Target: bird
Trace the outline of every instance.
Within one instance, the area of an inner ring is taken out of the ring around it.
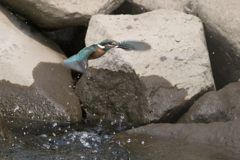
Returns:
[[[151,49],[151,46],[147,43],[139,41],[122,41],[118,42],[114,40],[110,39],[106,39],[99,43],[95,43],[86,47],[81,50],[76,54],[66,59],[62,62],[63,65],[68,68],[81,73],[83,74],[88,66],[88,60],[91,60],[99,58],[105,54],[108,51],[113,48],[120,48],[126,51],[132,51],[130,50],[141,51],[145,51]]]

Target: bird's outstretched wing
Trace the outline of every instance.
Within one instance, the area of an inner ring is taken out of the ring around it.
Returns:
[[[120,43],[119,41],[117,48],[121,48],[127,51],[135,50],[138,51],[143,51],[151,49],[151,46],[147,43],[139,41],[121,41]]]
[[[62,62],[63,65],[66,66],[66,67],[79,72],[84,73],[86,69],[88,66],[88,62],[87,60],[90,55],[96,50],[97,50],[98,46],[97,44],[93,44],[84,48],[80,51],[79,50],[78,54],[72,56]]]
[[[84,60],[78,59],[77,55],[74,55],[70,57],[62,62],[62,64],[66,67],[79,72],[84,73],[88,65],[88,64],[87,60]]]

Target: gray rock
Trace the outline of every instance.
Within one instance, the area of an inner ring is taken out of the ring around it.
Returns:
[[[240,149],[239,124],[239,120],[236,121],[226,122],[223,123],[219,122],[207,124],[151,124],[123,132],[117,134],[113,137],[115,141],[119,142],[130,152],[133,159],[178,159],[182,160],[189,159],[194,159],[198,160],[207,159],[221,159],[226,160],[231,159],[236,160],[240,158],[239,149]]]
[[[87,71],[81,78],[77,84],[76,89],[76,94],[79,96],[80,100],[84,105],[85,111],[90,115],[95,115],[95,117],[101,118],[112,122],[112,124],[123,122],[127,125],[127,123],[140,124],[145,124],[152,121],[173,122],[177,120],[182,111],[185,107],[184,97],[186,96],[187,92],[183,89],[179,89],[173,86],[166,80],[157,76],[151,76],[139,78],[135,73],[128,73],[121,71],[116,72],[102,69],[96,69],[89,67]],[[107,80],[110,76],[112,80]]]
[[[236,82],[237,83],[232,83],[228,85],[222,89],[216,92],[216,91],[209,92],[204,95],[194,103],[194,104],[189,110],[178,122],[189,123],[202,123],[219,122],[223,122],[240,118],[240,83]]]
[[[240,1],[231,0],[227,1],[221,0],[212,0],[214,1],[206,0],[198,0],[194,7],[192,9],[195,14],[196,12],[198,16],[203,22],[207,31],[208,32],[215,43],[218,43],[222,48],[235,53],[234,55],[239,57],[240,55],[240,45],[238,42],[240,41],[239,36],[234,33],[238,32],[240,21],[238,18],[239,12],[238,6],[240,5]],[[236,21],[233,20],[235,19]]]
[[[89,114],[97,116],[104,119],[111,120],[116,122],[122,119],[122,121],[126,122],[130,122],[136,124],[140,124],[147,123],[147,117],[144,116],[148,113],[149,109],[145,107],[148,103],[145,94],[146,87],[144,85],[136,74],[128,73],[121,71],[117,72],[101,69],[89,68],[86,73],[82,76],[77,85],[75,90],[81,101],[84,105],[85,111]],[[112,76],[111,80],[108,79]]]
[[[2,141],[7,139],[13,136],[12,135],[10,132],[9,133],[7,127],[4,122],[4,120],[1,113],[0,114],[0,141]]]
[[[188,3],[189,0],[153,0],[149,1],[143,0],[132,0],[133,5],[137,6],[142,7],[147,10],[150,11],[160,9],[164,9],[175,10],[182,11],[184,10],[184,6]]]
[[[185,10],[186,12],[197,15],[203,22],[205,27],[206,36],[208,40],[211,44],[209,44],[210,48],[210,54],[212,61],[213,71],[215,75],[216,84],[218,89],[231,82],[235,82],[239,80],[240,74],[239,70],[240,66],[240,43],[240,39],[237,33],[240,31],[239,27],[240,23],[239,16],[240,12],[238,6],[240,5],[240,1],[231,0],[227,1],[221,0],[196,0],[198,1],[193,1],[187,5],[186,4]]]
[[[210,69],[210,64],[207,50],[201,21],[197,17],[176,11],[166,10],[158,10],[138,15],[119,15],[115,16],[103,15],[99,15],[93,16],[90,22],[85,41],[87,45],[101,41],[107,38],[114,39],[118,41],[126,40],[130,39],[143,41],[148,43],[152,46],[151,50],[143,52],[128,52],[118,49],[110,50],[105,56],[93,61],[89,61],[89,66],[96,68],[103,68],[117,71],[118,70],[128,71],[135,70],[140,77],[145,76],[157,75],[166,79],[174,86],[188,90],[188,94],[185,99],[188,100],[203,90],[213,87],[213,81]]]
[[[210,56],[211,60],[212,68],[214,75],[216,88],[219,89],[223,87],[229,83],[238,81],[240,76],[239,68],[240,54],[240,40],[238,35],[240,22],[238,17],[239,13],[238,7],[240,3],[239,1],[229,0],[231,1],[219,0],[190,0],[155,0],[151,1],[139,0],[133,0],[131,4],[135,7],[143,8],[149,11],[156,10],[161,8],[181,11],[198,16],[204,24],[204,28],[206,36],[208,43]]]
[[[36,25],[43,28],[48,29],[55,29],[67,27],[83,25],[87,23],[92,15],[99,14],[107,14],[111,12],[123,3],[124,0],[108,0],[102,1],[96,0],[92,1],[84,0],[79,1],[77,0],[67,1],[63,0],[53,1],[44,0],[40,1],[28,0],[22,0],[18,1],[12,0],[0,0],[7,6],[12,10],[16,12],[22,16],[26,19],[32,22]]]
[[[126,40],[135,40],[147,42],[152,46],[151,50],[141,52],[133,51],[127,52],[120,49],[113,49],[105,54],[106,55],[98,59],[89,61],[89,66],[97,70],[88,70],[86,77],[79,84],[79,96],[84,106],[87,107],[89,112],[101,115],[106,111],[106,117],[116,117],[110,120],[119,119],[121,113],[128,121],[132,115],[145,115],[141,117],[142,123],[149,122],[166,121],[171,122],[177,119],[181,113],[186,110],[191,102],[197,96],[213,88],[213,81],[211,73],[209,60],[204,37],[201,21],[196,17],[175,11],[165,10],[159,10],[137,15],[119,15],[115,16],[99,15],[93,16],[90,21],[87,33],[86,40],[87,45],[98,42],[108,38],[119,41]],[[112,99],[98,97],[102,94],[105,95],[107,91],[119,93],[118,97],[124,97],[128,94],[132,96],[125,99],[121,98],[122,104],[131,108],[139,108],[138,112],[123,112],[131,109],[121,109],[117,106],[111,105]],[[108,105],[122,111],[117,114],[109,109]],[[139,99],[138,94],[143,95],[142,102],[134,98],[135,94]],[[129,98],[133,100],[135,106],[128,106]],[[118,73],[124,73],[128,79],[124,77],[117,76]],[[103,99],[99,102],[105,101],[104,106],[100,103],[98,105],[98,99]],[[95,106],[88,107],[96,99]],[[114,87],[124,83],[124,87]],[[89,82],[89,89],[84,85]],[[138,89],[131,89],[137,86],[142,88]],[[135,74],[139,77],[132,80]],[[98,80],[96,76],[104,78]],[[105,90],[96,89],[97,85],[98,87]],[[137,122],[139,118],[135,117],[134,118]],[[142,93],[135,92],[140,90]],[[118,84],[114,83],[119,80]],[[81,91],[84,87],[84,92]]]
[[[0,21],[1,19],[0,28],[1,28],[0,32],[1,36],[0,41],[0,89],[0,109],[4,116],[12,116],[29,118],[41,120],[54,120],[64,122],[70,121],[75,122],[81,121],[81,108],[77,98],[74,94],[73,90],[71,87],[72,82],[70,74],[70,71],[61,65],[61,61],[66,58],[62,53],[61,49],[57,45],[41,35],[36,31],[19,20],[2,7],[0,7]]]

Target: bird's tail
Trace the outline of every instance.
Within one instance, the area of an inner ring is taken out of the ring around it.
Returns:
[[[147,43],[139,41],[122,41],[118,43],[117,48],[121,48],[127,51],[135,50],[138,51],[143,51],[151,49],[151,46]]]
[[[66,66],[66,67],[79,72],[84,73],[87,67],[88,67],[88,63],[87,60],[79,60],[77,59],[77,55],[74,55],[70,57],[62,62],[63,65]]]

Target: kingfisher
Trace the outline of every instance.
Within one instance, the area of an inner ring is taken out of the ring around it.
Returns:
[[[88,67],[88,60],[91,60],[99,58],[105,54],[108,51],[113,48],[120,48],[127,51],[135,50],[136,51],[143,51],[151,49],[151,46],[147,43],[139,41],[124,41],[118,42],[114,40],[108,39],[105,40],[99,43],[95,43],[86,47],[81,50],[76,54],[63,61],[62,64],[66,67],[78,72],[83,73],[85,72],[87,67]]]

